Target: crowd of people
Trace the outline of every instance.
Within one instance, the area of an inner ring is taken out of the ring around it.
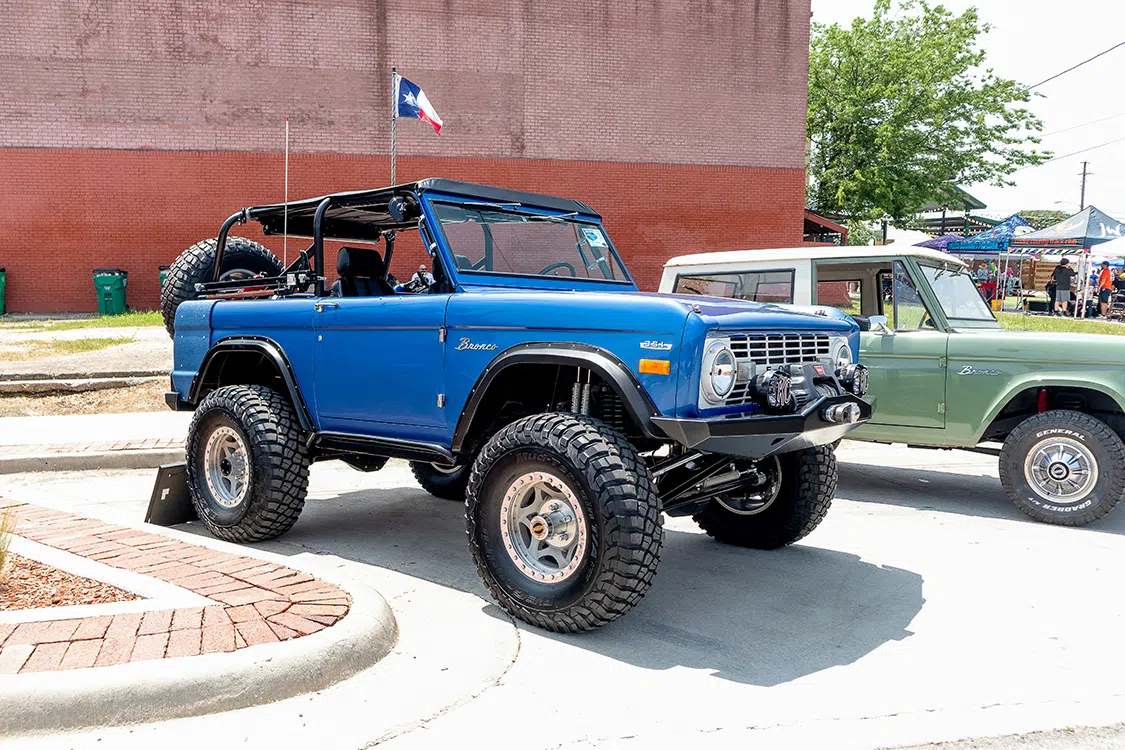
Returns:
[[[1125,291],[1125,276],[1115,275],[1108,261],[1102,261],[1097,271],[1092,274],[1086,289],[1087,293],[1084,301],[1092,308],[1096,299],[1096,310],[1090,308],[1088,317],[1111,318],[1114,295]],[[1049,314],[1060,315],[1073,315],[1074,305],[1080,303],[1076,298],[1076,280],[1079,274],[1065,256],[1054,268],[1046,289],[1051,301]]]

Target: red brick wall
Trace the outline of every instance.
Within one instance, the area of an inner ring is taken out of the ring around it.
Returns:
[[[810,0],[590,0],[568,4],[543,0],[98,0],[0,0],[0,266],[8,269],[8,308],[13,311],[73,311],[94,309],[90,268],[117,265],[130,271],[129,303],[137,308],[157,305],[157,265],[167,264],[187,245],[215,234],[223,218],[244,205],[282,200],[283,119],[292,118],[291,198],[384,185],[388,175],[390,65],[424,88],[446,123],[440,137],[418,120],[399,121],[399,179],[446,176],[581,198],[605,214],[611,235],[643,288],[655,288],[666,257],[696,251],[797,244],[802,239],[806,87]]]
[[[282,158],[278,155],[244,153],[90,150],[0,149],[0,205],[11,220],[0,221],[0,265],[8,268],[7,300],[11,311],[39,312],[88,311],[96,308],[90,271],[95,267],[120,267],[130,272],[128,299],[133,308],[151,308],[158,304],[158,266],[170,264],[180,251],[199,239],[214,236],[223,220],[242,206],[278,201],[282,193]],[[642,289],[656,289],[664,261],[674,255],[725,249],[796,245],[801,242],[804,174],[798,170],[588,162],[409,157],[398,160],[402,180],[444,176],[581,198],[603,214],[613,240]],[[389,167],[386,157],[303,155],[291,159],[291,198],[303,197],[383,183]],[[400,254],[395,271],[401,276],[422,258],[417,248]],[[234,233],[261,240],[256,223],[237,228]],[[270,237],[265,243],[281,255],[281,239]],[[300,249],[301,241],[293,240],[288,250]]]

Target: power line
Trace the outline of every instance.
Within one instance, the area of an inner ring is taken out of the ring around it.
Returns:
[[[1046,83],[1056,79],[1116,49],[1125,45],[1125,41],[1122,41],[1088,59],[1081,62],[1056,74],[1037,83],[1027,88],[1028,92]]]
[[[1066,154],[1057,156],[1038,164],[1018,168],[1016,171],[1020,171],[1034,167],[1042,166],[1058,160],[1066,158],[1093,150],[1120,142],[1125,141],[1125,137],[1121,137],[1104,143],[1082,149]]]
[[[1063,133],[1078,129],[1084,127],[1120,117],[1125,115],[1125,112],[1120,112],[1115,114],[1058,130],[1041,134],[1039,137],[1045,137]]]

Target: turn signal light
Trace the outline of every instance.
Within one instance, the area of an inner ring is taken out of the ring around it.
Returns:
[[[638,369],[641,374],[666,375],[670,374],[670,360],[646,359],[640,359]]]

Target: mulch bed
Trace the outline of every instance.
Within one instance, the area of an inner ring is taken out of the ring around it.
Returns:
[[[14,554],[10,554],[0,575],[0,610],[18,610],[57,606],[97,604],[134,600],[140,597],[104,583],[75,575]]]

